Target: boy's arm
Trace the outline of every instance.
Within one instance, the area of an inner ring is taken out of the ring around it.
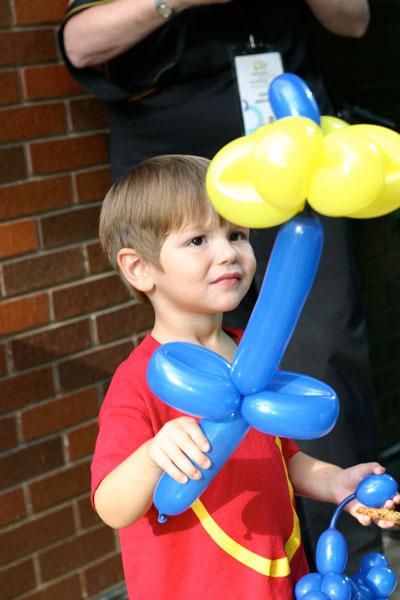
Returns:
[[[94,496],[94,503],[96,510],[101,518],[107,525],[118,529],[132,524],[146,514],[152,504],[152,498],[155,487],[160,477],[164,471],[180,483],[185,483],[189,478],[198,479],[201,475],[200,471],[193,465],[193,461],[204,468],[209,468],[211,462],[203,452],[209,451],[209,444],[196,420],[190,417],[180,417],[165,424],[155,436],[144,443],[105,477],[96,489]]]
[[[343,469],[337,466],[311,457],[299,451],[290,460],[288,466],[289,476],[293,485],[295,493],[313,499],[338,504],[345,498],[354,492],[360,481],[369,474],[381,474],[386,470],[379,463],[373,462],[356,465],[347,469]],[[368,525],[373,521],[370,517],[357,513],[357,508],[362,505],[357,501],[350,503],[346,509],[363,525]],[[385,508],[391,509],[400,502],[400,494],[385,503]],[[380,527],[385,528],[393,526],[392,522],[380,520],[376,522]]]

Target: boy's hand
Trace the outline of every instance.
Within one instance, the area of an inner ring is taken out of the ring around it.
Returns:
[[[159,467],[179,483],[186,483],[189,478],[196,480],[201,478],[201,473],[192,462],[194,462],[202,468],[206,469],[210,467],[212,461],[203,453],[210,450],[210,446],[208,441],[196,420],[194,418],[184,416],[167,422],[147,445],[148,454],[151,460]]]
[[[346,497],[353,493],[362,479],[368,475],[373,474],[384,474],[385,468],[376,462],[361,464],[339,471],[334,482],[334,491],[338,504]],[[357,499],[348,505],[345,509],[357,519],[362,525],[366,526],[371,524],[374,520],[369,516],[357,513],[357,508],[363,506]],[[395,497],[385,503],[384,509],[393,509],[398,504],[400,504],[400,494],[397,494]],[[390,521],[379,519],[374,521],[380,528],[391,528],[396,524]]]

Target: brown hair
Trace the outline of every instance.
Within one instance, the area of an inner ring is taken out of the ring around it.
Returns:
[[[208,200],[205,187],[205,179],[209,161],[202,157],[183,155],[164,155],[148,159],[136,166],[113,185],[105,197],[101,211],[99,228],[101,245],[113,267],[118,270],[117,255],[122,248],[133,248],[146,260],[160,269],[159,257],[162,244],[169,232],[179,229],[187,224],[197,224],[213,218],[216,214]],[[146,301],[145,294],[133,290],[138,299]]]

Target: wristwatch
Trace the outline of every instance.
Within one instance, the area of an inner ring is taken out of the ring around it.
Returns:
[[[173,9],[169,6],[162,0],[154,0],[155,7],[159,14],[165,19],[169,19],[175,14]]]

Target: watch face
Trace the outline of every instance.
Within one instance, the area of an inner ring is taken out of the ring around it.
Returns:
[[[173,10],[164,3],[162,2],[160,2],[158,6],[159,13],[165,18],[168,18],[172,16],[173,12]]]

